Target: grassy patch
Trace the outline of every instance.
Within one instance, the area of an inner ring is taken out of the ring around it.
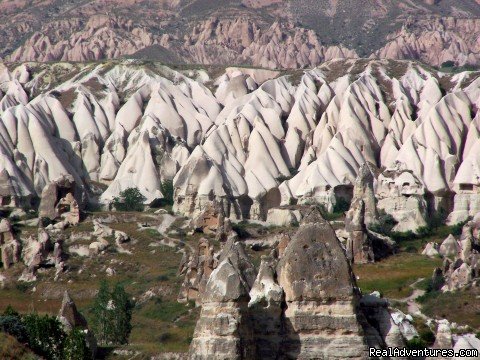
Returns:
[[[172,301],[157,301],[153,300],[144,305],[141,309],[134,314],[134,321],[135,325],[130,338],[132,348],[139,350],[146,354],[157,354],[161,352],[187,352],[192,338],[196,322],[199,316],[199,309]]]
[[[118,253],[113,250],[92,258],[70,257],[67,262],[69,271],[53,282],[55,268],[39,272],[37,282],[23,285],[14,281],[6,283],[1,291],[0,302],[0,313],[11,303],[21,314],[35,311],[41,314],[56,315],[60,308],[63,292],[68,289],[77,306],[90,323],[92,319],[91,306],[101,280],[105,279],[113,284],[118,282],[124,285],[128,293],[137,300],[142,298],[149,289],[157,295],[140,306],[134,308],[132,320],[133,329],[130,338],[130,344],[121,348],[140,351],[145,359],[165,351],[187,352],[199,314],[197,309],[177,303],[176,299],[182,280],[176,273],[182,256],[177,250],[166,246],[151,247],[149,244],[163,238],[154,228],[140,230],[137,223],[143,221],[155,226],[155,217],[150,214],[138,213],[119,213],[112,213],[117,219],[116,223],[109,224],[112,228],[126,232],[133,240],[123,245],[133,254]],[[88,232],[94,229],[90,218],[78,226],[66,229],[66,237],[72,234]],[[19,264],[3,272],[8,278],[17,279],[23,269]],[[115,276],[108,277],[105,270],[109,267],[115,269]],[[95,213],[94,217],[103,216],[103,213]],[[113,356],[106,354],[105,359]]]
[[[182,316],[188,313],[190,307],[185,304],[182,304],[175,301],[162,301],[158,298],[157,301],[148,302],[150,303],[141,309],[140,314],[148,318],[149,318],[167,322],[172,322],[176,320]]]
[[[480,331],[480,302],[478,298],[480,295],[480,289],[476,288],[472,288],[461,291],[444,293],[438,292],[431,292],[418,299],[422,304],[422,311],[428,316],[436,318],[445,318],[452,322],[469,326],[477,331]]]
[[[374,291],[378,291],[388,298],[399,299],[411,295],[413,289],[409,286],[419,278],[428,278],[432,276],[434,268],[441,265],[441,259],[432,259],[418,254],[404,253],[400,253],[384,260],[373,264],[358,264],[354,266],[355,275],[359,278],[357,282],[359,286],[364,293],[369,293]]]

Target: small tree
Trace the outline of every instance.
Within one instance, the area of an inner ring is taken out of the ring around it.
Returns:
[[[441,68],[451,68],[455,66],[455,62],[451,60],[448,60],[446,61],[441,64]]]
[[[92,311],[94,316],[93,327],[101,344],[124,344],[128,342],[128,338],[132,329],[131,324],[133,305],[128,295],[120,284],[115,285],[113,292],[110,292],[108,285],[106,281],[101,281],[100,288],[94,303]]]
[[[129,188],[121,192],[120,191],[120,196],[114,198],[113,202],[116,209],[122,211],[143,211],[144,206],[143,204],[146,199],[145,196],[143,196],[138,188]]]
[[[99,291],[96,297],[92,308],[93,318],[92,326],[97,336],[98,341],[103,344],[107,344],[112,332],[112,319],[113,315],[111,310],[109,307],[110,295],[108,285],[104,279],[102,282],[101,280]]]
[[[171,180],[164,180],[161,185],[161,191],[164,197],[162,200],[161,205],[163,206],[167,205],[169,206],[173,205],[174,201],[174,190],[173,181]]]
[[[128,295],[125,291],[124,287],[119,284],[117,284],[114,289],[112,295],[112,300],[115,307],[115,324],[114,328],[115,330],[114,335],[115,342],[119,344],[126,344],[132,328],[131,323],[133,305]]]

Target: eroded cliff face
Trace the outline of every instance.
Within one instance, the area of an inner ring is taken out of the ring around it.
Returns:
[[[480,34],[480,19],[457,19],[453,17],[445,18],[433,18],[421,21],[411,21],[406,24],[397,32],[392,34],[387,37],[387,42],[381,49],[374,53],[374,57],[394,59],[416,59],[435,66],[438,66],[447,61],[452,61],[459,65],[472,64],[477,64],[480,60],[480,44],[478,40],[478,34]]]
[[[365,2],[360,9],[356,1],[347,0],[318,3],[310,1],[236,1],[217,3],[202,1],[164,1],[152,3],[141,1],[73,1],[67,4],[53,0],[28,3],[16,1],[3,5],[2,38],[2,57],[11,61],[85,61],[116,58],[131,55],[174,63],[182,62],[208,64],[244,64],[272,68],[287,68],[310,67],[335,58],[373,57],[395,59],[416,59],[437,67],[446,61],[454,61],[457,65],[478,64],[480,60],[478,39],[480,10],[475,0],[463,0],[454,2],[450,0],[400,3],[389,0]]]

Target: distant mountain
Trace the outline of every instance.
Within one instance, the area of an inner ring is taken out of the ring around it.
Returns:
[[[141,0],[99,1],[69,0],[3,1],[0,5],[1,58],[8,61],[86,61],[127,56],[172,62],[212,64],[245,64],[273,68],[292,68],[312,66],[333,58],[373,57],[396,59],[414,59],[436,66],[450,60],[459,65],[479,65],[480,58],[480,0],[322,0],[227,0],[223,1],[203,0],[167,0],[151,1]]]

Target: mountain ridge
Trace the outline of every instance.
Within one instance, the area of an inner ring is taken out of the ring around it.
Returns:
[[[209,0],[187,1],[163,1],[152,3],[140,0],[108,1],[85,1],[73,0],[67,3],[52,0],[44,2],[32,2],[29,7],[23,1],[15,1],[0,5],[0,9],[4,11],[0,32],[3,36],[3,50],[0,55],[6,61],[87,61],[132,56],[153,45],[161,45],[184,63],[221,64],[245,64],[275,68],[290,68],[314,66],[333,58],[370,57],[419,60],[437,67],[448,60],[460,65],[480,63],[480,44],[477,39],[480,32],[480,5],[477,0],[404,2],[389,0],[368,0],[359,8],[358,3],[352,0],[308,1],[292,0],[245,1],[231,0],[220,4]],[[154,53],[150,59],[156,60]]]

